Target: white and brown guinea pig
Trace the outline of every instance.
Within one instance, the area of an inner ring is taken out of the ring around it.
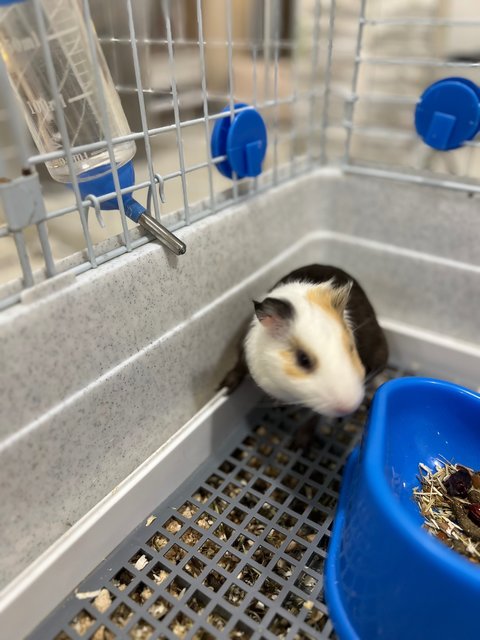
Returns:
[[[250,374],[259,387],[279,401],[303,405],[325,416],[338,417],[349,414],[356,410],[364,399],[364,382],[384,369],[388,359],[388,348],[384,334],[377,321],[374,310],[365,293],[356,280],[341,269],[331,266],[311,265],[293,271],[278,282],[263,301],[254,303],[255,314],[245,337],[239,361],[222,383],[231,391],[236,388],[246,373]]]

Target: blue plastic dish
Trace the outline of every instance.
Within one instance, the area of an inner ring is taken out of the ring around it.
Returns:
[[[412,489],[418,485],[418,463],[433,466],[434,461],[442,458],[480,469],[480,396],[472,391],[444,381],[418,378],[403,378],[386,383],[376,392],[361,446],[352,453],[346,468],[326,564],[325,595],[335,629],[341,640],[426,640],[480,639],[480,629],[477,612],[480,601],[480,567],[450,549],[422,528],[423,519],[412,497]]]

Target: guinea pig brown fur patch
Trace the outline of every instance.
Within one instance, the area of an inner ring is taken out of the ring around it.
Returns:
[[[313,287],[307,291],[306,297],[310,303],[318,305],[324,311],[334,317],[340,324],[342,331],[342,340],[346,351],[349,355],[354,366],[361,376],[365,376],[365,371],[356,348],[353,336],[345,321],[343,313],[346,304],[342,304],[338,307],[334,306],[333,301],[335,293],[332,289],[321,287]]]
[[[299,341],[294,340],[290,349],[280,351],[280,355],[283,361],[283,369],[287,375],[297,378],[307,378],[310,374],[314,372],[318,365],[317,358],[308,352],[308,351]],[[296,350],[300,350],[308,354],[308,356],[312,364],[311,368],[307,370],[299,366],[296,359]]]
[[[364,377],[365,375],[365,369],[361,361],[354,342],[353,336],[351,336],[350,332],[346,326],[343,326],[342,341],[351,359],[354,366],[361,376]]]

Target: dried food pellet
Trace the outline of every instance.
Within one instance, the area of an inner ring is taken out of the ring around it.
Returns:
[[[447,478],[444,482],[446,488],[449,495],[453,497],[459,497],[464,498],[467,496],[468,492],[472,485],[472,479],[470,473],[465,469],[460,469]]]
[[[480,526],[480,505],[479,503],[475,503],[468,506],[468,515],[472,522],[478,526]]]

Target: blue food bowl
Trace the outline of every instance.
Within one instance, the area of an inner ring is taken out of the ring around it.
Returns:
[[[432,467],[436,460],[442,459],[480,469],[480,396],[472,391],[444,381],[418,378],[403,378],[386,383],[376,392],[362,443],[351,455],[346,468],[326,564],[325,595],[335,629],[341,640],[424,640],[428,637],[437,640],[480,639],[480,624],[476,614],[480,600],[480,567],[449,548],[422,528],[423,519],[412,497],[412,489],[418,485],[418,463]]]

